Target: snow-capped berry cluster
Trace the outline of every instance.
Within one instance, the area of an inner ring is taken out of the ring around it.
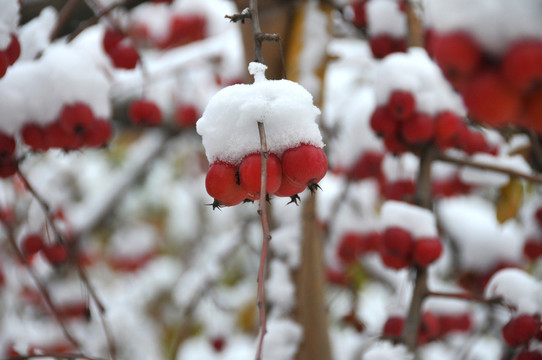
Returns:
[[[112,133],[112,129],[109,121],[96,117],[91,107],[84,103],[78,102],[71,104],[65,105],[56,120],[45,125],[37,123],[30,122],[23,126],[21,130],[21,137],[25,144],[37,151],[45,151],[51,148],[57,148],[67,150],[75,150],[86,146],[91,147],[100,147],[106,144],[110,140]]]
[[[432,1],[429,13],[430,28],[427,35],[427,48],[448,80],[461,94],[472,120],[494,127],[503,127],[511,124],[542,132],[542,106],[542,91],[539,86],[542,81],[542,27],[539,20],[540,3],[530,1],[523,1],[513,6],[505,1],[497,1],[498,5],[493,2],[483,1],[469,8],[470,17],[453,16],[464,10],[464,0],[444,5]],[[475,19],[482,20],[476,23]]]
[[[0,2],[0,79],[6,74],[8,67],[12,65],[18,59],[21,50],[19,41],[16,32],[19,19],[19,7],[20,9],[19,1],[15,0],[8,0]]]
[[[454,147],[462,150],[469,154],[480,152],[493,152],[494,150],[487,142],[483,134],[468,127],[460,115],[464,111],[460,100],[453,92],[439,73],[438,68],[430,61],[425,52],[419,49],[413,49],[407,54],[394,54],[383,61],[379,70],[383,80],[378,82],[375,89],[378,106],[373,113],[370,120],[370,124],[373,130],[383,138],[384,143],[388,150],[397,153],[405,152],[408,148],[417,147],[431,142],[436,144],[442,150]]]
[[[131,39],[117,29],[111,28],[106,28],[102,42],[103,49],[110,59],[114,67],[124,69],[134,69],[139,61],[139,54],[132,44]]]
[[[197,125],[197,131],[201,136],[210,165],[206,178],[206,188],[209,194],[215,198],[215,204],[229,206],[237,204],[246,199],[259,199],[261,180],[261,148],[258,122],[263,123],[269,153],[267,159],[267,194],[281,196],[293,196],[307,188],[314,188],[327,172],[327,158],[322,149],[323,144],[319,130],[315,120],[320,111],[313,105],[311,94],[298,84],[285,80],[271,81],[266,79],[264,74],[266,66],[258,63],[250,63],[249,70],[255,77],[254,84],[238,84],[222,89],[211,99]]]
[[[406,13],[405,15],[406,3],[404,0],[357,0],[349,4],[353,14],[352,23],[359,28],[363,30],[367,30],[369,43],[373,56],[379,60],[390,54],[396,52],[405,52],[407,47],[406,38],[407,38]]]

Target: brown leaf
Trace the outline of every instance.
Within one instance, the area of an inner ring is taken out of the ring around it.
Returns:
[[[497,219],[501,224],[510,219],[516,217],[520,208],[522,204],[523,198],[523,185],[521,181],[517,179],[511,178],[510,182],[506,185],[501,188],[497,201],[496,206],[496,215]]]

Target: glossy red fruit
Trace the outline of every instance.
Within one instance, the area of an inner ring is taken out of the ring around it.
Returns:
[[[262,162],[260,153],[254,153],[246,156],[242,161],[239,167],[239,178],[241,186],[249,193],[258,197],[261,189],[261,170]],[[267,177],[266,190],[268,194],[272,195],[279,189],[281,181],[282,175],[281,163],[278,157],[274,154],[270,153],[267,160]]]
[[[45,129],[41,126],[37,124],[33,123],[28,123],[24,125],[21,131],[21,136],[24,143],[32,148],[33,150],[42,151],[49,149],[49,145],[45,133]]]
[[[38,234],[32,233],[33,234],[29,234],[24,237],[21,243],[21,250],[26,254],[31,255],[36,253],[40,251],[45,248],[44,242],[42,236]]]
[[[457,135],[459,131],[461,126],[462,120],[458,115],[451,111],[445,111],[438,114],[435,118],[435,138],[438,140],[447,140],[451,139]]]
[[[394,90],[390,95],[387,103],[387,107],[389,112],[395,119],[403,121],[408,119],[413,116],[416,108],[416,101],[414,95],[410,91],[400,90]]]
[[[87,146],[94,147],[99,147],[103,146],[112,138],[113,130],[109,121],[102,119],[96,119],[88,130],[86,134],[85,142]]]
[[[401,134],[404,140],[409,143],[412,144],[424,143],[430,141],[434,137],[435,129],[435,123],[433,119],[428,114],[419,113],[410,119],[403,122],[401,128]]]
[[[351,3],[350,6],[353,12],[354,16],[352,22],[356,27],[361,28],[366,28],[368,24],[367,23],[367,19],[366,6],[367,0],[358,0]]]
[[[461,147],[467,154],[471,155],[477,153],[486,153],[490,151],[490,147],[482,133],[475,131],[470,131],[470,130],[464,134],[463,138],[463,142]]]
[[[68,250],[64,245],[60,244],[52,244],[43,248],[43,253],[46,259],[53,265],[62,265],[67,261],[68,257]]]
[[[432,37],[432,50],[435,60],[445,76],[454,86],[459,87],[462,83],[476,72],[480,68],[483,59],[481,50],[477,43],[467,34],[462,32],[454,32],[445,34],[434,33]]]
[[[115,68],[117,68],[130,70],[135,68],[139,60],[139,56],[137,52],[134,47],[128,44],[121,43],[115,47],[111,50],[110,57]]]
[[[289,197],[293,196],[302,192],[306,189],[306,185],[299,185],[294,183],[288,178],[282,174],[281,183],[279,189],[275,192],[274,196],[285,197]]]
[[[381,59],[392,53],[397,52],[406,52],[406,43],[404,39],[393,38],[387,34],[379,34],[381,35],[372,36],[369,40],[369,44],[374,57],[377,59]]]
[[[2,78],[6,73],[9,66],[9,60],[7,54],[4,52],[0,51],[0,78]]]
[[[526,257],[530,260],[533,261],[541,257],[542,257],[542,242],[538,240],[534,239],[527,239],[527,240],[524,245],[523,252]]]
[[[513,347],[522,345],[528,343],[530,339],[534,337],[540,325],[538,321],[531,315],[527,314],[522,314],[512,319],[502,328],[502,335],[504,340],[508,345]]]
[[[431,312],[428,311],[423,313],[419,329],[418,340],[418,344],[422,345],[434,339],[438,336],[440,331],[438,318]]]
[[[350,233],[343,234],[337,248],[337,255],[340,260],[345,264],[353,264],[361,253],[361,248],[363,239],[361,234],[357,233]]]
[[[205,179],[205,184],[208,194],[218,201],[219,205],[228,206],[233,206],[242,202],[248,195],[247,191],[240,186],[238,178],[238,167],[229,163],[219,161],[214,163],[210,166]]]
[[[383,264],[388,268],[398,270],[403,269],[410,266],[412,264],[411,263],[410,259],[405,257],[401,255],[397,255],[381,250],[379,254]]]
[[[162,113],[159,107],[152,101],[144,99],[140,99],[135,101],[130,105],[128,110],[129,116],[133,123],[139,125],[154,126],[159,125],[162,121]]]
[[[415,184],[413,180],[406,179],[404,180],[399,180],[392,182],[386,183],[383,188],[383,194],[386,199],[391,200],[395,200],[406,201],[413,197],[415,190]]]
[[[81,103],[76,103],[64,106],[60,114],[59,119],[59,123],[63,130],[70,134],[76,135],[81,135],[85,134],[92,125],[94,119],[94,115],[92,109],[87,104]]]
[[[542,353],[538,351],[534,350],[532,351],[523,351],[518,354],[515,359],[516,360],[542,360]]]
[[[226,341],[224,337],[220,336],[216,336],[211,339],[211,345],[215,352],[222,352],[224,349],[226,345]]]
[[[18,167],[17,160],[12,156],[8,156],[6,157],[0,158],[0,177],[3,178],[7,178],[13,176],[17,171],[17,165]]]
[[[11,39],[10,43],[6,49],[5,52],[7,56],[9,65],[13,65],[15,62],[19,57],[21,52],[21,48],[20,43],[16,35],[15,34],[11,34]]]
[[[373,130],[377,135],[384,136],[388,134],[394,134],[398,127],[397,123],[391,114],[386,106],[382,106],[375,109],[370,119],[370,125]]]
[[[518,117],[521,106],[521,100],[519,94],[515,91],[511,89],[501,80],[497,74],[491,71],[486,71],[475,76],[464,89],[463,96],[466,105],[471,116],[477,121],[488,124],[491,126],[498,127],[504,125]]]
[[[362,235],[360,247],[359,252],[360,250],[360,254],[365,254],[371,252],[376,252],[379,250],[381,241],[382,240],[382,236],[380,233],[376,232],[370,232]]]
[[[196,123],[200,116],[198,109],[194,105],[188,104],[181,104],[177,106],[175,114],[175,119],[178,125],[182,127],[194,127]]]
[[[525,99],[524,106],[524,116],[527,123],[528,127],[536,130],[540,133],[542,133],[542,87],[529,93]]]
[[[4,157],[9,156],[14,154],[16,146],[15,140],[13,137],[1,132],[0,133],[0,157]]]
[[[438,316],[439,328],[439,335],[443,336],[453,332],[466,332],[470,330],[472,325],[471,314],[465,313],[463,314],[442,314]]]
[[[362,153],[362,154],[358,159],[349,172],[349,177],[354,180],[361,180],[369,178],[379,179],[383,177],[381,165],[385,154],[379,151],[369,150]]]
[[[403,331],[405,319],[404,321],[404,318],[397,316],[390,316],[386,321],[383,328],[382,333],[383,336],[393,338],[397,338],[401,337]]]
[[[81,136],[73,136],[73,134],[69,133],[61,126],[59,122],[53,122],[45,127],[45,136],[50,147],[63,149],[66,150],[73,150],[81,148],[84,144],[84,138]]]
[[[540,207],[538,207],[534,214],[534,217],[539,227],[542,227],[542,206]]]
[[[105,31],[104,36],[102,40],[102,44],[103,48],[106,53],[111,54],[113,51],[121,42],[125,37],[124,35],[114,29],[108,27]]]
[[[413,260],[416,264],[420,266],[425,267],[437,260],[441,256],[443,249],[441,242],[438,238],[420,238],[414,243],[413,256]]]
[[[520,91],[525,92],[536,87],[537,85],[542,83],[542,41],[535,39],[526,39],[515,42],[506,52],[502,59],[501,65],[502,75],[509,85]]]
[[[383,232],[382,239],[382,246],[384,251],[392,255],[407,258],[411,257],[414,246],[414,240],[410,232],[402,228],[398,227],[389,227]]]
[[[394,154],[399,154],[403,153],[407,151],[407,148],[406,148],[403,140],[399,138],[399,133],[397,132],[395,133],[390,133],[385,135],[383,139],[383,142],[385,146],[388,151]]]
[[[189,15],[180,15],[178,14],[171,17],[169,27],[169,33],[164,40],[159,43],[159,47],[164,48],[174,47],[184,45],[194,41],[202,40],[206,37],[207,29],[207,21],[205,17],[197,14]]]
[[[295,184],[301,186],[311,186],[317,184],[326,174],[328,165],[326,156],[324,152],[321,148],[307,144],[302,144],[294,148],[287,149],[282,156],[282,170],[285,176]]]

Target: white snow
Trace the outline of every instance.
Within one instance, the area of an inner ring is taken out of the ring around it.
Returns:
[[[408,353],[407,348],[403,345],[394,345],[388,342],[383,341],[379,341],[371,345],[368,351],[364,354],[363,359],[366,360],[409,360],[414,359],[412,355]]]
[[[293,360],[303,336],[303,330],[298,324],[289,319],[278,319],[270,318],[268,322],[268,331],[265,337],[262,358],[265,360]]]
[[[295,304],[295,288],[290,275],[290,270],[287,265],[278,260],[272,260],[269,265],[269,277],[265,283],[266,295],[267,300],[273,305],[273,312],[282,315],[287,315],[292,309]]]
[[[542,23],[539,16],[542,12],[542,0],[518,0],[514,1],[504,0],[479,0],[475,1],[465,0],[444,1],[440,0],[426,0],[425,9],[427,25],[443,33],[458,31],[464,31],[471,35],[488,52],[494,54],[501,54],[515,41],[522,38],[535,38],[542,39]]]
[[[542,304],[540,296],[542,293],[542,286],[535,278],[523,270],[519,269],[503,269],[494,274],[487,285],[485,291],[485,298],[488,299],[502,298],[505,303],[516,308],[519,313],[540,314],[542,308]]]
[[[416,100],[416,108],[418,112],[426,113],[433,116],[442,111],[450,110],[460,115],[465,115],[465,109],[461,99],[458,94],[454,92],[450,84],[446,81],[437,65],[430,59],[424,49],[420,48],[410,48],[407,53],[393,53],[381,61],[375,72],[375,76],[378,80],[375,84],[376,101],[378,105],[386,104],[391,93],[395,90],[402,90],[411,92],[414,96]]]
[[[58,14],[53,7],[46,7],[41,11],[40,15],[29,22],[20,28],[19,37],[21,48],[21,54],[18,61],[32,61],[41,53],[47,49],[51,42],[50,36],[57,21]]]
[[[434,214],[429,210],[403,202],[395,201],[386,201],[383,205],[381,210],[382,224],[383,228],[392,227],[400,227],[410,232],[415,238],[426,237],[434,237],[438,236],[436,225],[436,220]]]
[[[0,51],[8,47],[11,40],[11,34],[16,32],[19,19],[19,0],[2,0],[0,3]]]
[[[323,147],[322,137],[315,121],[320,112],[318,108],[313,105],[312,96],[300,85],[287,80],[263,80],[263,66],[250,65],[256,80],[254,84],[239,84],[230,86],[221,90],[211,99],[202,116],[197,123],[197,131],[201,135],[208,159],[210,163],[220,160],[236,164],[240,162],[244,156],[259,151],[261,147],[258,126],[258,122],[262,122],[265,128],[268,150],[280,156],[286,149],[305,143]]]
[[[372,0],[367,2],[366,7],[369,34],[373,36],[383,34],[387,34],[395,38],[406,38],[407,34],[407,22],[406,15],[400,11],[398,1],[394,0]]]
[[[444,199],[439,202],[436,211],[438,215],[440,224],[445,232],[450,235],[451,239],[458,246],[460,265],[464,269],[478,270],[482,271],[487,270],[503,261],[517,263],[521,260],[524,239],[523,231],[516,220],[509,220],[503,224],[498,224],[494,205],[489,201],[473,195]]]
[[[510,180],[510,176],[505,173],[487,170],[478,169],[470,166],[465,166],[460,171],[461,180],[466,183],[475,185],[501,187],[507,184]],[[526,161],[524,157],[520,155],[508,156],[504,154],[497,156],[493,156],[489,154],[477,153],[470,158],[473,162],[485,165],[491,165],[504,168],[526,174],[531,174],[532,172],[531,168]]]

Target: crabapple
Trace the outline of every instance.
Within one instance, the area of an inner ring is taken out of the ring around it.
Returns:
[[[404,326],[405,321],[403,317],[395,316],[390,316],[386,321],[383,327],[382,334],[387,337],[395,338],[399,338],[402,334]]]
[[[388,134],[394,134],[397,129],[397,125],[395,120],[389,112],[387,107],[382,106],[375,109],[370,119],[370,125],[377,135],[384,136]]]
[[[199,115],[198,109],[193,105],[189,104],[181,104],[177,106],[175,113],[175,119],[177,124],[182,127],[193,127],[196,123],[198,119]]]
[[[130,118],[134,124],[142,125],[153,126],[159,125],[162,121],[162,113],[159,107],[152,101],[144,99],[140,99],[135,101],[130,105],[128,110]]]
[[[361,180],[369,178],[381,179],[383,175],[381,165],[384,155],[381,151],[368,150],[363,153],[358,159],[349,172],[349,178],[356,180]]]
[[[435,129],[433,119],[429,115],[421,113],[417,113],[413,118],[406,121],[402,124],[401,129],[401,133],[405,141],[412,144],[426,142],[432,139],[434,135]]]
[[[94,115],[92,109],[87,105],[83,103],[76,103],[64,106],[59,116],[59,123],[63,130],[68,133],[74,136],[79,136],[86,133],[88,129],[92,124],[94,120]]]
[[[7,55],[9,65],[13,65],[18,58],[19,58],[21,51],[21,46],[19,41],[16,35],[15,34],[11,34],[11,40],[8,46],[5,50],[5,54]]]
[[[21,243],[21,248],[23,252],[24,253],[30,255],[34,254],[44,249],[45,245],[42,236],[38,234],[32,233],[27,235],[23,238],[23,239]]]
[[[414,115],[416,107],[416,101],[414,95],[410,91],[398,90],[394,90],[390,95],[387,104],[387,108],[390,113],[395,119],[404,121]]]
[[[534,337],[540,325],[538,321],[530,314],[523,314],[511,319],[502,329],[502,335],[504,340],[508,345],[513,347],[521,345],[528,343],[530,339]]]
[[[502,74],[507,83],[515,89],[524,92],[534,88],[538,84],[542,82],[542,41],[533,39],[525,39],[516,42],[507,50],[502,59],[501,66]]]
[[[423,267],[427,266],[438,259],[442,253],[443,248],[441,243],[438,238],[418,238],[414,245],[413,254],[413,261],[418,265]]]
[[[340,260],[345,264],[350,264],[354,263],[357,259],[358,255],[360,255],[360,251],[362,239],[361,235],[357,233],[347,233],[342,236],[337,249],[337,255]]]
[[[259,196],[261,187],[261,173],[262,161],[260,153],[253,153],[246,156],[242,161],[239,167],[239,177],[240,185],[250,194],[257,196]],[[267,160],[267,177],[266,190],[269,195],[274,194],[279,189],[282,176],[281,163],[279,158],[275,154],[269,153]]]
[[[46,259],[53,265],[60,265],[66,262],[68,258],[68,250],[65,245],[59,244],[51,244],[43,248],[43,253]]]
[[[85,140],[87,145],[91,147],[99,147],[105,145],[110,139],[112,135],[113,131],[110,122],[104,119],[95,119],[86,134]]]
[[[208,194],[218,201],[218,205],[229,206],[233,206],[242,202],[248,195],[246,190],[240,186],[238,178],[238,167],[232,164],[220,161],[214,163],[210,166],[205,179],[205,184]]]
[[[47,138],[45,134],[45,129],[41,126],[37,124],[33,123],[28,123],[23,126],[21,132],[21,136],[24,143],[29,146],[34,150],[43,151],[49,149],[49,144]]]
[[[316,185],[326,174],[328,165],[326,156],[324,152],[321,148],[308,144],[302,144],[294,148],[290,148],[285,151],[282,156],[282,170],[284,175],[295,184],[301,186],[309,186],[309,188]]]

